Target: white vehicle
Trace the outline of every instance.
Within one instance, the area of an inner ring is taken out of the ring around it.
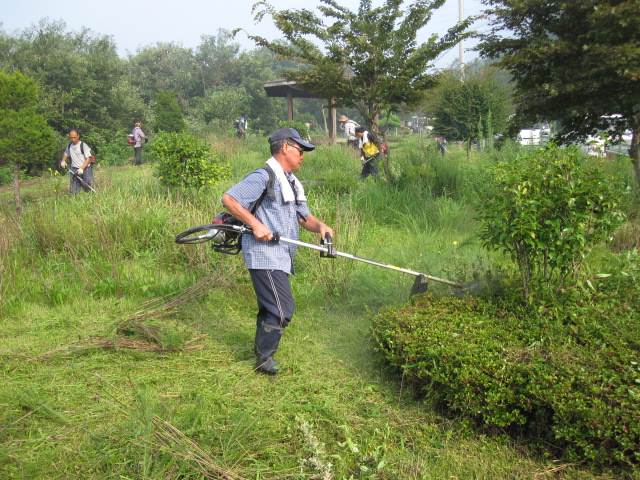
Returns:
[[[551,131],[549,123],[545,121],[546,122],[539,122],[534,124],[533,127],[535,129],[539,129],[541,134],[541,136],[547,136],[547,137],[551,135]]]
[[[521,129],[518,135],[518,142],[522,145],[531,146],[540,145],[541,135],[541,129],[530,128],[532,129]]]

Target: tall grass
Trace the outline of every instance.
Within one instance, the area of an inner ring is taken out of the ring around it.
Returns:
[[[213,253],[208,245],[182,246],[174,243],[175,235],[186,228],[207,223],[221,210],[221,193],[268,158],[267,141],[250,139],[246,143],[233,139],[212,139],[213,150],[233,168],[230,181],[198,191],[171,191],[160,186],[152,174],[153,165],[97,168],[98,194],[69,197],[56,191],[54,175],[24,188],[29,201],[20,222],[13,219],[10,190],[0,190],[0,352],[3,380],[0,390],[0,477],[10,479],[45,478],[137,478],[141,479],[252,478],[312,479],[389,478],[412,480],[452,478],[501,479],[612,479],[614,475],[528,456],[526,449],[506,439],[479,436],[463,423],[425,406],[412,390],[385,369],[371,347],[370,318],[380,306],[406,300],[414,277],[342,258],[322,260],[316,251],[299,248],[292,285],[297,303],[296,316],[285,334],[277,357],[294,372],[274,379],[252,373],[255,299],[241,258]],[[473,211],[463,187],[474,170],[464,152],[447,160],[413,151],[407,144],[397,147],[392,163],[400,174],[409,163],[435,171],[435,177],[395,177],[394,183],[358,179],[357,158],[342,146],[324,147],[306,155],[299,176],[305,182],[311,211],[336,230],[335,246],[342,251],[463,282],[495,262],[474,240]],[[302,241],[317,244],[320,238],[303,230]]]

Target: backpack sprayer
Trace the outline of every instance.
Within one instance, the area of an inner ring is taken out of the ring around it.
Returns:
[[[212,250],[222,253],[236,255],[241,249],[240,237],[244,234],[252,234],[253,230],[228,213],[224,212],[215,216],[212,224],[193,227],[180,233],[176,236],[175,241],[180,244],[194,244],[212,241]],[[335,250],[333,247],[331,235],[327,234],[319,246],[283,237],[274,232],[271,242],[283,242],[319,251],[321,257],[330,258],[343,257],[385,268],[416,276],[410,295],[426,292],[429,280],[446,284],[461,289],[465,285],[419,272],[371,260]]]

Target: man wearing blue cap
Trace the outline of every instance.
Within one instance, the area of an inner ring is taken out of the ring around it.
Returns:
[[[227,211],[252,229],[254,235],[243,235],[241,239],[243,256],[251,277],[258,304],[257,321],[254,348],[256,359],[256,371],[275,376],[282,368],[273,358],[284,330],[292,318],[295,306],[291,291],[289,275],[294,273],[293,261],[297,246],[288,243],[271,241],[275,233],[290,239],[299,239],[299,225],[311,232],[320,233],[323,239],[327,233],[333,236],[333,230],[311,214],[307,206],[303,187],[293,173],[301,167],[304,153],[314,150],[315,146],[301,139],[299,134],[294,128],[283,128],[274,132],[269,139],[271,158],[266,162],[267,167],[253,171],[224,194],[221,200]]]

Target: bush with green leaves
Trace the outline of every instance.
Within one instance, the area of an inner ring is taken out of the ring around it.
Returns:
[[[564,148],[551,145],[544,149],[527,150],[513,161],[496,165],[493,169],[494,187],[478,205],[482,227],[480,237],[485,247],[506,252],[517,265],[525,297],[531,300],[533,291],[555,294],[565,287],[569,281],[575,281],[586,257],[593,247],[609,237],[624,221],[621,207],[624,190],[621,183],[604,175],[596,165],[590,165],[576,147]]]
[[[278,128],[282,128],[289,127],[294,128],[299,134],[302,139],[306,139],[309,135],[309,131],[307,126],[304,122],[290,121],[280,121]]]
[[[150,153],[159,159],[156,173],[161,183],[168,186],[201,188],[206,185],[213,185],[228,177],[229,173],[228,167],[217,162],[207,142],[192,135],[181,133],[170,133],[160,132],[150,148]]]
[[[417,385],[428,400],[491,430],[519,434],[528,444],[570,461],[588,460],[601,465],[631,465],[640,461],[640,416],[637,406],[640,399],[640,369],[637,353],[640,346],[639,321],[631,311],[611,317],[602,316],[601,303],[584,303],[540,317],[495,306],[475,298],[440,298],[421,296],[402,307],[383,311],[374,319],[374,336],[385,359],[401,371],[405,380]],[[608,285],[613,301],[617,289],[614,281]]]

